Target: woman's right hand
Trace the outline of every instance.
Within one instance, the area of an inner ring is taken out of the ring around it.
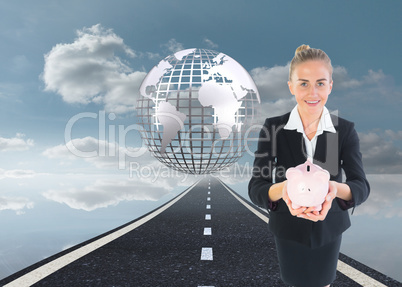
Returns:
[[[297,209],[293,209],[292,204],[292,202],[289,197],[287,191],[287,181],[285,181],[283,186],[282,193],[282,198],[287,205],[290,212],[293,216],[296,216],[303,213],[307,210],[307,207],[301,207]]]

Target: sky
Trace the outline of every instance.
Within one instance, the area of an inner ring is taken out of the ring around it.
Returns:
[[[400,190],[402,169],[402,79],[400,75],[400,52],[402,48],[402,3],[398,1],[244,1],[240,0],[226,1],[104,1],[27,1],[0,1],[0,191],[0,279],[61,250],[113,228],[142,215],[170,199],[194,182],[197,178],[166,169],[143,148],[139,133],[129,128],[137,122],[135,108],[141,82],[152,67],[165,57],[182,49],[203,48],[223,52],[238,61],[254,79],[262,99],[255,122],[262,124],[265,118],[289,112],[296,104],[287,87],[288,66],[296,48],[303,43],[322,49],[330,56],[334,69],[334,86],[327,104],[328,109],[353,122],[359,135],[365,170],[373,189],[368,201],[356,210],[352,217],[353,227],[344,235],[343,252],[396,279],[402,253],[396,237],[390,232],[402,223],[402,194]],[[220,177],[246,198],[249,174],[235,175],[233,170]],[[239,162],[242,167],[252,165],[253,153],[251,148]],[[384,243],[377,256],[369,256],[367,250],[379,242]],[[71,152],[72,145],[88,153],[80,154]],[[374,231],[377,227],[385,236],[381,237]],[[362,235],[366,244],[361,248]]]

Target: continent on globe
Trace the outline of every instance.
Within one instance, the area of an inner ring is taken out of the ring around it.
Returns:
[[[184,120],[186,119],[186,115],[177,111],[176,108],[167,102],[160,102],[158,108],[156,112],[156,116],[160,122],[163,127],[163,131],[161,149],[160,153],[164,154],[167,146],[176,136],[179,130],[184,127]]]
[[[248,91],[256,88],[254,83],[251,77],[247,71],[236,61],[232,58],[220,52],[212,61],[216,65],[211,65],[208,70],[208,75],[217,75],[223,77],[227,77],[227,79],[231,81],[231,86],[233,89],[233,93],[237,100],[240,100],[247,95]],[[204,75],[204,81],[208,80]]]
[[[203,84],[199,90],[199,98],[200,103],[204,106],[212,106],[214,109],[217,116],[217,123],[213,125],[218,129],[220,137],[223,139],[229,138],[233,126],[236,125],[235,116],[236,113],[241,106],[243,102],[237,100],[234,95],[231,86],[227,85],[221,85],[213,81],[208,81],[203,83]],[[239,129],[242,127],[238,126],[237,128]],[[216,95],[221,95],[219,97]]]
[[[230,57],[220,52],[216,57],[213,58],[212,63],[205,63],[204,66],[207,72],[202,76],[203,80],[203,84],[199,91],[199,101],[204,106],[212,106],[215,110],[217,117],[217,121],[214,125],[218,130],[221,138],[225,139],[229,137],[233,127],[235,124],[238,131],[241,127],[240,124],[236,125],[236,113],[242,105],[241,99],[247,95],[249,91],[255,89],[255,84],[248,73],[240,64]],[[225,81],[222,80],[224,77]]]
[[[159,64],[152,69],[150,73],[148,73],[143,81],[143,83],[140,88],[140,93],[141,95],[152,99],[152,94],[164,73],[173,67],[168,61],[162,60]],[[146,83],[145,85],[143,84]]]
[[[140,94],[146,97],[152,98],[152,91],[154,91],[164,74],[173,68],[167,59],[170,57],[166,57],[164,60],[160,61],[160,63],[153,68],[146,76],[140,88]],[[177,60],[181,61],[183,57],[193,52],[196,49],[187,49],[175,53],[174,55]]]

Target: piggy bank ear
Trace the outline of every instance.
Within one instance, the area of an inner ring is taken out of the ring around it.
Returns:
[[[300,176],[302,175],[302,171],[298,170],[300,169],[293,168],[289,168],[286,172],[286,178],[288,179],[293,178],[297,178],[295,177]]]
[[[316,171],[314,174],[314,178],[318,178],[317,179],[322,181],[325,182],[329,181],[330,177],[329,173],[325,171]]]

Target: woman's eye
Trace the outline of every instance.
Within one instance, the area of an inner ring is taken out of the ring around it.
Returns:
[[[320,86],[324,86],[324,83],[320,82],[319,81],[318,86],[322,87]]]
[[[304,82],[302,83],[301,84],[302,87],[306,87],[307,85],[308,84]]]

